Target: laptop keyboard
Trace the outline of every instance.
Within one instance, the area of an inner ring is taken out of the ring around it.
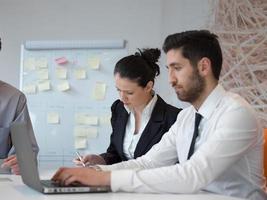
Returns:
[[[57,182],[50,180],[41,180],[41,182],[44,186],[49,187],[62,187],[62,185],[61,185]]]
[[[80,186],[85,187],[89,187],[87,186],[76,182],[71,184],[67,186],[60,185],[59,183],[52,180],[41,180],[41,182],[44,186],[49,187],[82,187]]]

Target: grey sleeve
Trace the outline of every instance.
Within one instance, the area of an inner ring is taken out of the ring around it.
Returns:
[[[34,133],[28,110],[27,105],[26,98],[24,94],[21,94],[19,98],[18,104],[17,105],[16,114],[14,119],[12,123],[26,123],[27,129],[28,129],[28,133],[30,136],[32,146],[33,150],[36,154],[37,155],[39,150],[38,146]],[[13,146],[9,152],[9,155],[15,153],[14,148]]]

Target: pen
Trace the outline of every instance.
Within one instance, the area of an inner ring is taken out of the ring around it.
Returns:
[[[78,158],[81,162],[84,168],[86,166],[84,162],[82,161],[82,157],[78,151],[76,151],[76,154]]]

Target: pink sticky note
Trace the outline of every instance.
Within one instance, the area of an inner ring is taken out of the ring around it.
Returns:
[[[68,60],[64,57],[59,57],[61,58],[56,58],[55,61],[58,65],[60,65],[68,63]]]

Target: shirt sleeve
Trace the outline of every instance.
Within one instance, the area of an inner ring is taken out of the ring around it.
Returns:
[[[109,165],[115,163],[121,162],[122,160],[122,159],[118,152],[114,143],[114,141],[116,137],[116,123],[118,119],[118,113],[121,112],[120,101],[121,100],[117,100],[112,104],[111,109],[111,118],[110,123],[111,121],[112,132],[110,138],[110,142],[109,147],[108,147],[106,152],[99,155],[106,161],[104,162]]]
[[[36,156],[39,150],[34,133],[28,110],[26,100],[26,98],[24,94],[21,94],[19,98],[19,100],[17,106],[15,118],[13,122],[11,123],[26,123],[27,129],[28,129],[28,133],[30,136],[32,146],[33,150],[36,154]],[[9,152],[9,155],[15,153],[15,150],[13,146]]]
[[[147,169],[164,166],[174,164],[178,162],[177,153],[176,151],[175,134],[174,130],[176,125],[174,124],[167,133],[164,134],[160,142],[156,144],[144,155],[135,159],[130,160],[115,164],[111,165],[99,165],[100,168],[104,171],[108,171],[124,169]]]
[[[222,116],[219,121],[216,128],[210,137],[198,149],[189,160],[181,164],[173,164],[173,158],[171,155],[175,153],[170,149],[175,147],[175,137],[174,128],[163,139],[159,144],[152,148],[152,150],[146,155],[139,160],[133,161],[139,168],[129,169],[125,169],[129,163],[120,164],[118,168],[125,170],[116,170],[111,172],[111,189],[115,192],[120,191],[150,193],[193,193],[198,191],[206,186],[218,177],[249,151],[255,144],[259,133],[257,121],[254,116],[246,109],[239,108],[230,111]],[[146,162],[145,163],[140,162],[145,158]],[[150,165],[148,161],[152,161]],[[144,167],[144,163],[148,165]]]

